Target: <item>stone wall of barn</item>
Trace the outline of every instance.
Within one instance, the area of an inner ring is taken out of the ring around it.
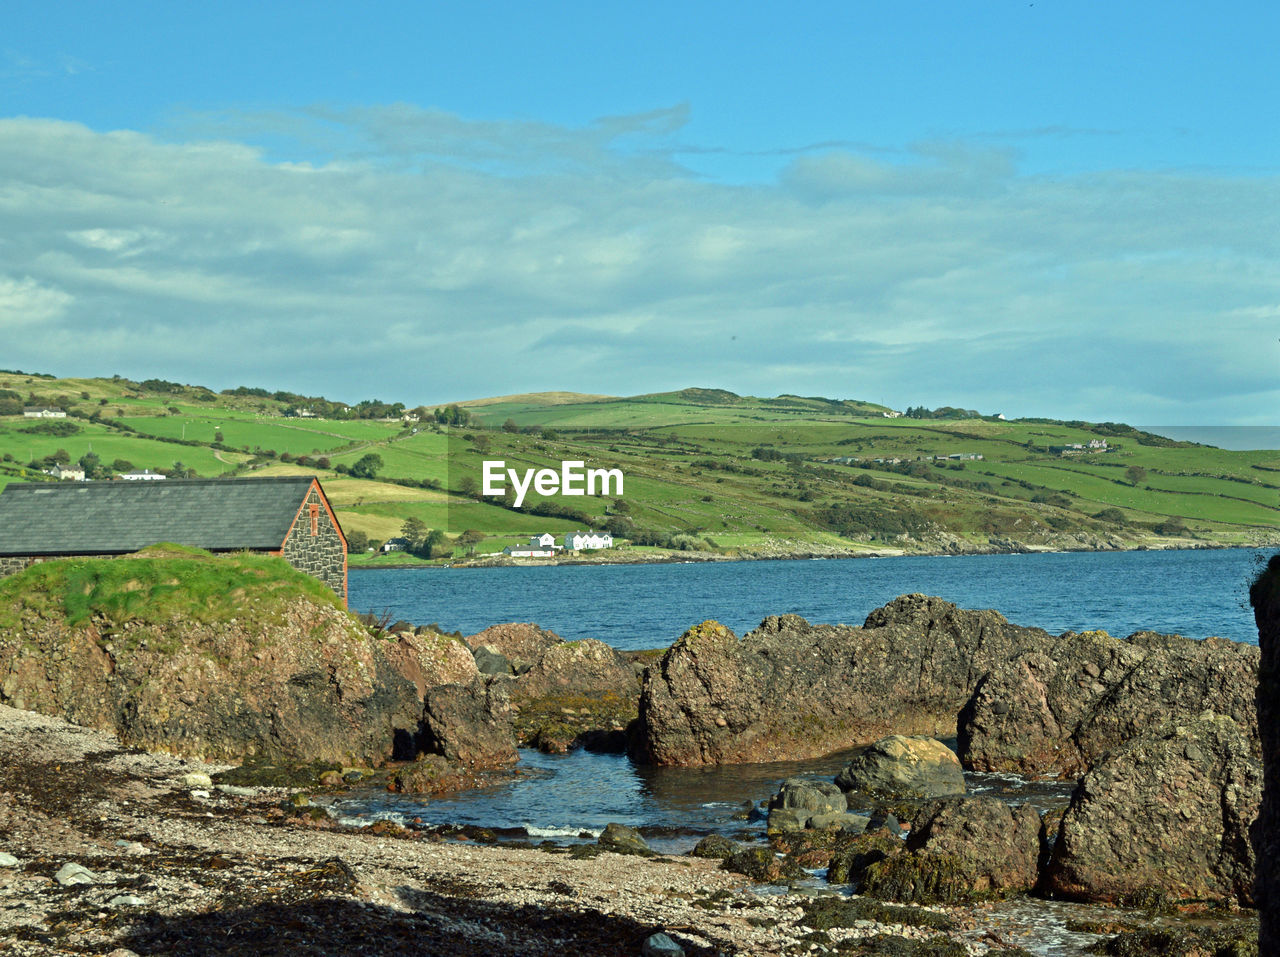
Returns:
[[[347,598],[346,556],[344,542],[317,490],[313,487],[308,494],[297,519],[284,544],[282,555],[293,567],[322,581],[334,590],[345,603]]]

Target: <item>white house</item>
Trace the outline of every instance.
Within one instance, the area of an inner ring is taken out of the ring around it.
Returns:
[[[67,413],[60,408],[50,407],[24,407],[22,415],[26,418],[67,418]]]
[[[131,481],[150,481],[165,480],[166,476],[152,471],[147,468],[140,472],[134,472],[119,474],[118,478],[122,480]]]
[[[585,533],[581,532],[567,533],[563,539],[563,547],[569,550],[577,551],[582,550],[605,549],[613,547],[613,539],[610,533],[597,533],[590,531]]]
[[[401,537],[394,537],[389,539],[383,544],[382,550],[385,554],[394,551],[404,551],[408,549],[411,543],[407,538]]]
[[[60,464],[55,464],[53,468],[47,473],[60,480],[86,481],[86,476],[85,471],[81,468],[70,466],[64,466]]]
[[[523,557],[550,558],[555,556],[555,547],[545,547],[535,544],[528,545],[522,545],[508,546],[503,549],[504,554],[514,557]]]
[[[537,535],[531,536],[530,545],[537,546],[544,548],[552,548],[556,547],[556,540],[554,534],[548,532]]]

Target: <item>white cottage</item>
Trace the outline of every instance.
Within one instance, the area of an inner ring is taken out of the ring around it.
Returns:
[[[613,547],[613,538],[609,532],[597,533],[592,531],[580,532],[569,533],[564,536],[563,543],[564,548],[575,551],[584,550],[606,549]]]

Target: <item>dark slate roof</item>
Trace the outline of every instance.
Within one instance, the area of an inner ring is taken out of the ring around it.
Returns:
[[[215,550],[280,549],[313,480],[306,476],[249,479],[179,480],[160,482],[116,481],[10,484],[0,492],[0,555],[108,554],[129,552],[163,541]]]

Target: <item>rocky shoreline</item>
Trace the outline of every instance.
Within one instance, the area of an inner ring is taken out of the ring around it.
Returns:
[[[717,861],[694,857],[649,858],[606,852],[582,858],[530,848],[473,846],[396,828],[340,829],[318,822],[286,789],[213,786],[207,776],[223,767],[122,747],[111,735],[0,705],[0,852],[11,856],[0,869],[0,936],[10,954],[351,954],[640,955],[652,934],[665,933],[688,955],[809,953],[815,928],[808,925],[807,895],[755,895],[743,876],[719,869]],[[951,910],[954,934],[892,920],[857,919],[855,926],[824,931],[831,940],[850,942],[888,936],[905,941],[956,941],[966,955],[1002,951],[975,912]]]
[[[0,936],[8,955],[80,954],[319,955],[356,954],[639,955],[654,953],[654,935],[663,934],[685,955],[893,954],[945,957],[1029,953],[1018,946],[1035,933],[1036,923],[983,905],[899,907],[837,894],[759,893],[745,876],[723,868],[715,857],[645,855],[590,846],[591,854],[569,854],[563,849],[477,845],[395,827],[340,828],[298,793],[282,788],[219,786],[210,781],[224,766],[121,747],[113,735],[0,705]],[[1105,940],[1109,933],[1147,923],[1148,949],[1123,953],[1213,953],[1159,948],[1173,938],[1157,916],[1083,911],[1086,939]]]
[[[943,548],[849,548],[789,541],[767,542],[755,547],[725,552],[691,551],[666,554],[635,553],[619,550],[549,559],[522,559],[500,554],[473,558],[408,564],[354,563],[349,566],[351,571],[422,568],[465,569],[503,567],[544,567],[550,565],[665,564],[798,560],[836,560],[871,558],[1090,552],[1210,550],[1241,548],[1264,548],[1280,546],[1280,538],[1245,543],[1203,542],[1189,543],[1185,540],[1163,539],[1136,544],[1128,542],[1089,541],[1049,545],[1004,541],[978,545],[957,539]]]
[[[0,853],[0,923],[27,953],[98,952],[109,943],[135,953],[347,953],[357,945],[349,926],[391,954],[427,933],[442,953],[585,954],[843,953],[946,957],[1016,950],[992,929],[993,905],[1022,895],[1240,919],[1254,907],[1252,827],[1261,805],[1262,763],[1256,704],[1260,654],[1257,645],[1138,632],[1123,640],[1100,632],[1052,634],[916,593],[889,602],[856,626],[813,624],[795,615],[771,616],[742,638],[713,620],[692,627],[670,648],[624,654],[597,640],[567,641],[533,624],[498,624],[467,638],[350,614],[331,604],[277,596],[288,578],[248,580],[228,610],[156,611],[146,589],[172,595],[168,567],[150,558],[42,565],[44,588],[23,587],[31,571],[11,578],[0,638],[0,702],[25,710],[0,710]],[[594,845],[473,847],[457,842],[486,836],[379,823],[363,831],[344,828],[305,792],[374,786],[427,799],[512,774],[521,747],[626,752],[640,764],[690,768],[801,759],[866,747],[833,781],[787,780],[768,807],[767,835],[745,831],[746,844],[707,839],[691,857],[654,855],[637,836],[611,825]],[[1055,813],[965,793],[962,769],[1075,781],[1069,807]],[[1184,927],[1178,948],[1123,937],[1122,954],[1218,953]],[[75,611],[96,568],[118,589]],[[1248,948],[1248,927],[1222,946]]]

